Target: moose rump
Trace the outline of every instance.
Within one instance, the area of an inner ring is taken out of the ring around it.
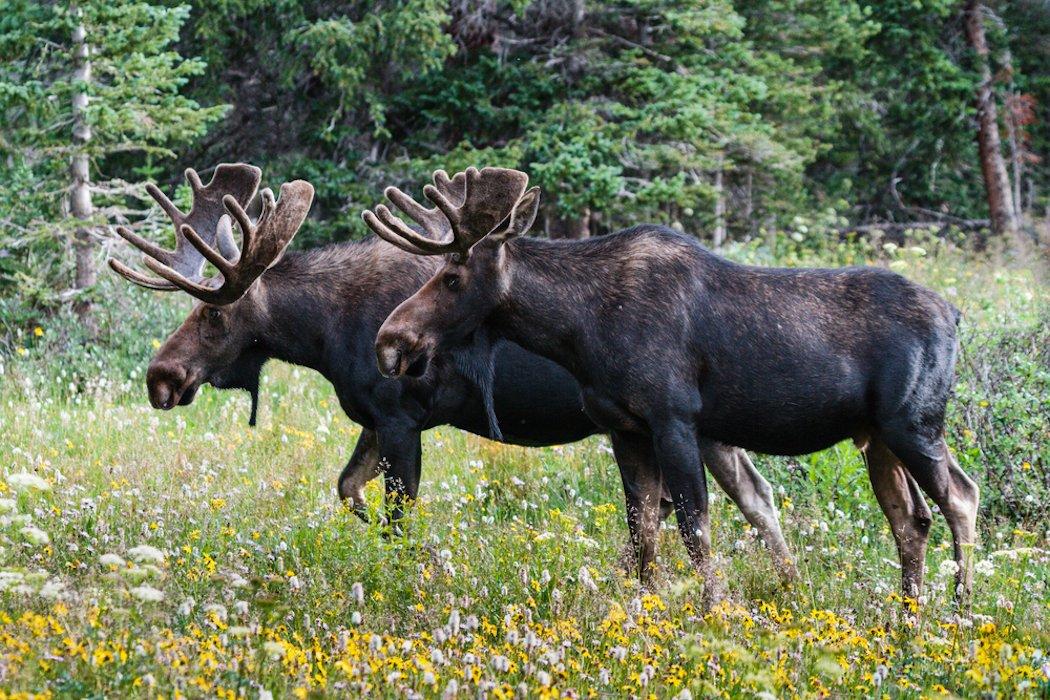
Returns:
[[[692,332],[700,395],[699,430],[714,439],[767,454],[805,455],[851,438],[863,443],[872,431],[893,426],[905,414],[917,425],[943,425],[944,409],[951,387],[955,361],[957,311],[934,294],[889,271],[873,268],[851,268],[840,270],[772,270],[734,265],[697,248],[698,286]],[[881,310],[879,314],[869,312],[872,306]]]

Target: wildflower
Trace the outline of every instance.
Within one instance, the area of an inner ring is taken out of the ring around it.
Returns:
[[[361,624],[362,620],[362,614],[358,611],[354,611],[351,615],[351,624],[356,626]]]
[[[9,589],[21,584],[24,581],[25,577],[23,573],[15,571],[0,571],[0,592],[9,590]]]
[[[209,616],[213,616],[221,622],[225,622],[228,618],[228,612],[225,606],[216,603],[204,605],[203,612]]]
[[[451,679],[446,687],[442,697],[445,700],[451,700],[457,696],[458,692],[458,684],[455,679]]]
[[[269,657],[274,660],[280,660],[285,654],[285,649],[283,645],[277,642],[271,641],[266,641],[263,646],[264,650]]]
[[[991,576],[994,572],[994,564],[987,558],[976,563],[974,569],[976,573],[985,576]]]
[[[944,578],[950,577],[958,573],[959,569],[959,565],[953,560],[947,559],[942,561],[938,570],[938,576]]]
[[[25,472],[8,475],[7,482],[15,491],[24,492],[42,492],[51,490],[51,485],[44,479],[38,475]]]
[[[364,589],[363,584],[359,582],[354,582],[351,587],[351,595],[354,601],[358,604],[364,603]]]
[[[139,563],[163,564],[165,560],[165,555],[163,551],[152,546],[143,544],[135,547],[129,550],[128,554],[131,559]]]
[[[164,600],[164,592],[147,585],[143,585],[131,589],[129,591],[132,596],[144,602],[160,602]]]
[[[37,337],[42,337],[44,334],[44,330],[41,326],[36,326],[33,331],[34,336]]]
[[[63,593],[66,585],[60,581],[47,581],[38,592],[40,596],[46,599],[58,599]]]
[[[47,533],[35,526],[29,525],[21,529],[20,532],[26,540],[34,544],[41,545],[49,544],[50,539]]]
[[[118,568],[127,565],[124,559],[118,555],[113,553],[105,553],[99,559],[100,565],[108,567],[114,567]]]
[[[0,498],[0,514],[5,514],[15,512],[17,508],[17,504],[14,499],[4,498]]]

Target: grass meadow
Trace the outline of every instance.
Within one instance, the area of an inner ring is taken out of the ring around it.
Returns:
[[[247,395],[204,388],[194,405],[165,413],[150,410],[142,382],[148,356],[190,303],[115,286],[104,338],[87,350],[69,350],[77,330],[62,321],[18,331],[0,362],[0,698],[133,697],[295,698],[360,695],[421,697],[1047,697],[1050,692],[1050,544],[1048,538],[1050,387],[1047,285],[1034,264],[974,257],[944,242],[810,247],[786,238],[733,249],[736,259],[765,263],[885,264],[940,291],[964,311],[963,352],[948,433],[963,466],[983,487],[973,608],[958,611],[952,603],[950,541],[942,518],[935,516],[923,599],[901,601],[895,547],[857,451],[848,443],[803,459],[756,456],[757,467],[774,484],[786,534],[803,575],[791,589],[781,587],[767,554],[734,506],[713,486],[713,542],[728,597],[705,611],[672,521],[662,529],[658,584],[646,592],[616,566],[627,537],[619,475],[605,439],[541,450],[508,447],[444,427],[425,433],[422,495],[401,538],[387,538],[340,507],[333,488],[359,429],[341,413],[330,386],[310,371],[276,363],[267,366],[259,427],[247,427]],[[367,490],[376,509],[382,504],[380,483]]]

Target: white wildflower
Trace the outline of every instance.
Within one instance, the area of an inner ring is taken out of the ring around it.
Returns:
[[[162,591],[148,585],[143,585],[130,589],[130,594],[134,597],[145,602],[159,602],[164,600],[165,595]]]
[[[0,498],[0,514],[6,514],[15,512],[17,509],[17,504],[14,499],[6,498]]]
[[[41,588],[38,592],[40,596],[46,599],[56,599],[62,596],[66,585],[60,581],[48,580]]]
[[[22,492],[42,492],[51,490],[51,484],[38,475],[31,473],[24,472],[7,476],[7,482],[15,491]]]
[[[0,592],[8,590],[22,583],[25,577],[22,572],[14,571],[0,571]]]
[[[47,533],[34,526],[30,525],[25,527],[21,528],[20,532],[26,540],[34,544],[41,545],[49,544],[50,539]]]
[[[128,554],[131,559],[139,563],[163,564],[165,560],[165,555],[163,551],[150,545],[142,544],[129,550]]]
[[[993,574],[995,570],[993,562],[987,558],[976,563],[974,569],[976,573],[985,576],[989,576]]]
[[[284,657],[285,653],[285,648],[281,643],[273,641],[268,641],[263,644],[263,648],[266,654],[273,660],[278,660]]]
[[[944,578],[956,575],[959,571],[959,565],[953,560],[947,559],[942,561],[938,570],[938,576]]]
[[[108,567],[122,567],[126,565],[126,563],[124,559],[118,555],[113,553],[105,553],[99,559],[100,565]]]
[[[364,602],[364,589],[363,584],[359,582],[354,582],[351,587],[351,595],[353,599],[356,603],[360,604]]]

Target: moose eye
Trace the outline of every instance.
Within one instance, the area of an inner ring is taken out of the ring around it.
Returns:
[[[205,318],[209,321],[214,322],[219,320],[221,316],[220,312],[217,308],[211,307],[207,307],[204,311]]]
[[[458,288],[460,284],[460,276],[453,274],[446,274],[443,278],[443,282],[446,287],[450,290],[454,290]]]

